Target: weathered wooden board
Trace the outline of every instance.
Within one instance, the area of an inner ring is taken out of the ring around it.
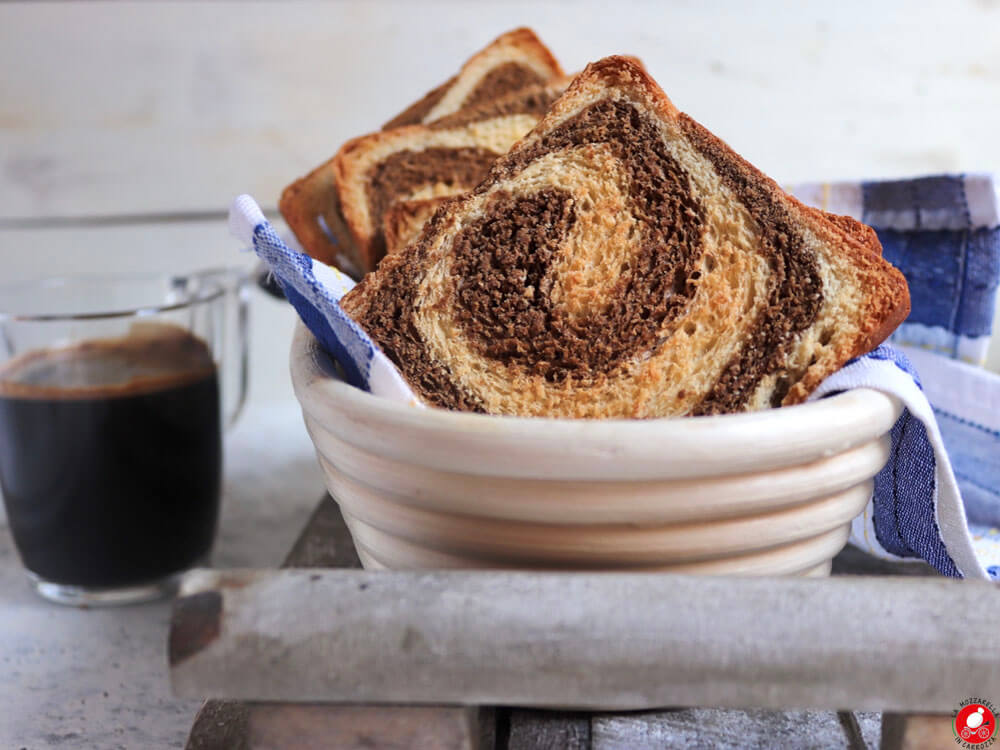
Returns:
[[[631,574],[560,574],[489,571],[389,572],[293,571],[194,571],[186,577],[173,628],[194,635],[174,641],[171,656],[173,688],[178,695],[262,700],[596,707],[635,709],[668,706],[858,709],[949,711],[963,694],[1000,695],[1000,676],[995,656],[1000,650],[1000,591],[992,583],[919,578],[741,579]],[[209,605],[185,615],[185,602],[197,598]]]
[[[186,750],[305,750],[309,748],[367,748],[418,747],[417,742],[430,738],[423,746],[469,750],[493,747],[494,720],[492,708],[473,710],[460,706],[418,707],[396,706],[345,706],[250,703],[208,700],[196,716],[186,744]],[[287,567],[360,568],[360,561],[338,508],[330,496],[325,495],[283,563]]]
[[[593,750],[633,750],[640,748],[689,747],[704,750],[728,750],[732,748],[849,748],[853,750],[866,750],[867,743],[860,729],[848,725],[833,711],[783,711],[719,709],[687,709],[678,711],[630,714],[597,714],[591,720]]]
[[[250,705],[241,702],[208,700],[201,708],[195,717],[185,745],[185,750],[251,750],[248,741],[248,728]]]
[[[914,715],[888,714],[883,716],[881,750],[938,750],[949,747],[957,746],[953,724],[954,720],[952,716],[947,714],[935,715],[918,714]]]
[[[588,750],[592,747],[591,734],[591,714],[579,713],[515,709],[508,711],[505,736],[501,738],[503,750]]]
[[[358,569],[362,567],[348,529],[337,505],[328,493],[321,500],[302,533],[288,554],[283,564],[282,568],[333,568]]]
[[[478,741],[478,709],[470,708],[420,706],[401,710],[372,705],[354,706],[255,704],[248,711],[246,746],[251,750],[326,750],[331,747],[340,750],[409,750],[413,748],[433,748],[443,750],[476,750]]]

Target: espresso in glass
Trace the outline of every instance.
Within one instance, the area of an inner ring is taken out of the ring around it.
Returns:
[[[37,592],[50,599],[67,604],[119,604],[153,599],[174,592],[181,572],[208,561],[219,517],[223,427],[238,414],[246,389],[246,275],[224,270],[177,276],[95,276],[0,286],[0,486],[14,543]]]
[[[46,581],[86,587],[115,587],[142,584],[183,570],[208,556],[217,522],[221,461],[219,381],[208,345],[182,328],[154,323],[136,325],[128,336],[32,352],[11,361],[0,372],[0,474],[10,524],[21,558],[28,569]]]

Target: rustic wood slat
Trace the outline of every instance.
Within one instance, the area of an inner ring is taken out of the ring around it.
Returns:
[[[509,729],[504,750],[591,750],[591,736],[590,715],[586,713],[514,709],[509,712]]]
[[[862,714],[862,730],[870,736],[868,745],[859,735],[855,714],[842,712],[840,728],[831,712],[803,711],[746,711],[698,708],[651,712],[592,715],[550,711],[481,708],[474,718],[478,724],[479,748],[538,750],[547,747],[568,747],[639,750],[682,745],[705,747],[759,746],[772,747],[783,736],[791,748],[808,739],[809,746],[842,747],[858,750],[876,744],[880,722],[877,714]],[[376,731],[387,717],[391,723],[406,715],[416,716],[406,707],[368,707],[373,713],[359,713],[364,707],[353,706],[350,715],[331,705],[313,706],[270,704],[259,714],[262,704],[209,700],[199,713],[189,736],[187,750],[251,750],[259,747],[277,728],[298,720],[298,739],[327,736],[321,731],[331,715],[358,727],[362,714],[374,718]],[[296,567],[358,567],[356,553],[336,503],[327,495],[319,504],[284,564]],[[941,717],[910,717],[889,715],[883,733],[883,747],[888,750],[944,746],[932,744],[941,738]],[[851,574],[920,574],[928,571],[921,566],[888,566],[850,547],[838,556],[834,571]],[[843,717],[851,717],[855,732],[849,731]],[[258,730],[251,738],[251,716]],[[282,710],[287,707],[291,712],[286,718]]]
[[[186,744],[186,750],[263,750],[270,748],[305,750],[312,748],[404,748],[424,746],[468,750],[493,748],[493,714],[491,709],[474,710],[458,706],[422,707],[390,706],[345,706],[247,703],[232,701],[207,700],[196,716]],[[360,563],[337,504],[327,494],[320,502],[284,562],[284,567],[360,568]]]
[[[845,732],[835,711],[792,711],[709,709],[702,708],[629,714],[597,714],[592,719],[592,750],[658,750],[665,747],[696,747],[700,750],[727,750],[731,748],[777,748],[834,747],[854,750],[857,746]]]
[[[438,750],[478,750],[477,710],[473,708],[420,706],[401,709],[373,705],[341,706],[298,704],[254,704],[249,707],[247,750],[326,750],[331,747],[340,750],[410,750],[414,748],[434,748]]]
[[[995,669],[995,655],[1000,649],[1000,593],[993,583],[942,579],[843,577],[824,580],[708,578],[671,575],[502,572],[498,571],[378,572],[317,570],[307,571],[196,571],[188,575],[182,594],[187,597],[217,590],[223,598],[220,637],[171,665],[173,685],[177,695],[265,700],[554,706],[632,709],[668,706],[859,709],[950,710],[957,694],[1000,695],[1000,671]]]
[[[361,564],[349,532],[336,502],[328,493],[322,499],[283,563],[283,568],[337,568],[360,569]]]
[[[195,717],[185,745],[185,750],[249,750],[248,735],[248,728],[250,705],[234,701],[207,700],[203,705]]]
[[[576,713],[481,708],[479,717],[480,747],[507,750],[512,747],[537,748],[547,742],[557,748],[565,737],[581,736],[585,715]],[[359,564],[347,529],[337,505],[329,496],[324,496],[283,564],[287,567],[338,567],[357,568]],[[612,737],[627,738],[640,750],[639,738],[646,737],[648,747],[662,746],[667,737],[680,741],[691,734],[692,712],[709,717],[708,726],[723,725],[729,712],[715,710],[707,714],[699,708],[655,713],[602,715],[599,721],[601,742],[610,743]],[[198,714],[188,741],[187,750],[242,750],[249,747],[248,727],[250,713],[257,705],[228,701],[209,700]],[[920,567],[887,566],[857,550],[848,547],[835,561],[835,570],[844,573],[890,574],[904,572],[924,572]],[[755,712],[755,731],[763,736],[773,736],[786,721],[783,712]],[[820,727],[813,721],[810,736],[815,739],[826,738],[834,747],[839,737],[837,727],[826,721]],[[407,709],[384,706],[380,710],[388,712]],[[844,746],[860,750],[865,744],[848,744]],[[866,723],[875,722],[874,731],[878,732],[876,715]],[[496,738],[498,722],[501,736]],[[656,723],[656,728],[642,725]]]
[[[833,559],[832,575],[858,575],[877,576],[940,577],[939,573],[929,565],[921,561],[913,561],[902,563],[875,557],[854,546],[848,545]]]
[[[888,713],[883,716],[881,750],[940,750],[944,748],[957,746],[953,726],[953,716],[946,714],[900,714]]]
[[[837,714],[841,727],[844,732],[847,744],[848,750],[867,750],[867,744],[864,735],[864,731],[859,718],[860,714],[856,712],[846,711],[840,711]],[[882,718],[879,717],[879,724]]]

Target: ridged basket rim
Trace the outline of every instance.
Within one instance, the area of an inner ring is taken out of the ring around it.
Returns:
[[[442,470],[489,476],[623,480],[678,478],[745,473],[807,463],[849,450],[888,433],[903,408],[897,399],[872,389],[857,389],[800,405],[751,413],[677,419],[574,419],[527,417],[503,417],[435,409],[422,409],[376,396],[343,382],[335,363],[302,323],[297,321],[290,352],[292,385],[305,414],[317,425],[370,452]],[[551,465],[552,472],[538,468],[543,460]]]

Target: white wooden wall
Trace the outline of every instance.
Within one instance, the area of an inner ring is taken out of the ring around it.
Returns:
[[[328,3],[0,3],[0,277],[16,279],[89,267],[184,269],[252,259],[238,256],[221,217],[232,195],[247,191],[272,210],[283,185],[332,154],[344,139],[368,131],[454,71],[459,62],[498,33],[520,24],[532,25],[570,71],[608,53],[638,54],[680,108],[694,115],[779,181],[913,175],[941,171],[1000,171],[1000,3],[839,0],[835,2],[518,2],[396,2],[374,0]],[[291,317],[288,310],[267,306],[258,315],[257,393],[262,397],[288,397],[284,354]],[[210,214],[200,221],[157,222],[158,215]],[[93,217],[118,217],[113,225],[93,224]],[[1000,369],[1000,346],[993,347],[992,363]]]

